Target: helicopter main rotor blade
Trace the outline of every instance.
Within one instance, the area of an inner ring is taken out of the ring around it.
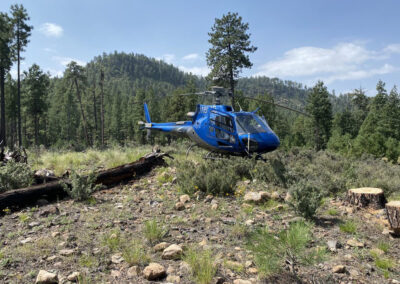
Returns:
[[[213,95],[213,93],[211,92],[206,91],[208,92],[200,92],[192,93],[178,94],[178,96],[185,96],[200,95],[198,96],[205,95]]]
[[[287,110],[293,111],[297,113],[301,114],[308,117],[312,117],[310,115],[306,113],[287,106],[282,105],[275,103],[274,102],[261,99],[249,97],[247,96],[241,96],[247,99],[261,102],[271,104],[278,107],[283,108]]]

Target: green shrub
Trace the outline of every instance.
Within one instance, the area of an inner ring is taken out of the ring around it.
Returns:
[[[64,183],[63,182],[63,187],[70,197],[76,200],[81,201],[88,200],[93,192],[101,188],[101,185],[95,185],[96,175],[93,171],[87,175],[79,175],[76,171],[72,170],[69,178],[70,182],[70,186]]]
[[[2,166],[0,164],[0,192],[3,192],[7,190],[21,188],[26,187],[32,184],[34,180],[34,176],[32,171],[29,165],[22,163],[18,163],[11,160]]]
[[[126,241],[123,246],[122,253],[122,255],[124,259],[130,266],[135,265],[144,265],[149,263],[150,259],[141,241],[137,240],[132,240],[130,241]]]
[[[197,284],[207,284],[212,283],[212,280],[217,270],[213,262],[212,254],[210,250],[202,250],[190,248],[185,252],[184,261],[188,263],[191,269],[192,274]]]
[[[318,208],[320,207],[322,199],[322,194],[320,190],[311,185],[304,182],[301,182],[292,187],[291,192],[293,197],[291,203],[289,203],[295,210],[299,214],[305,218],[310,219],[314,217]]]
[[[236,159],[232,159],[232,161],[222,161],[218,160],[214,161],[203,161],[196,165],[194,162],[189,161],[177,162],[177,182],[183,192],[191,194],[199,190],[208,194],[221,195],[230,195],[234,193],[236,184],[248,171],[243,166],[238,163],[232,162]],[[234,166],[238,164],[238,168]]]
[[[312,239],[311,229],[310,224],[302,222],[295,222],[290,225],[289,229],[281,231],[277,236],[272,233],[266,228],[259,229],[252,233],[248,240],[248,248],[253,252],[255,262],[259,270],[261,277],[266,277],[272,274],[277,273],[283,270],[285,263],[290,264],[292,273],[296,273],[295,267],[300,264],[310,264],[321,259],[321,258],[315,256],[321,256],[323,252],[322,250],[308,249],[307,247]]]
[[[357,226],[355,222],[351,220],[349,220],[344,223],[339,225],[340,230],[343,232],[351,234],[355,234],[357,230]]]
[[[156,243],[155,242],[160,240],[164,237],[167,232],[166,228],[161,224],[157,224],[157,220],[153,219],[145,222],[143,232],[147,240],[152,244]]]

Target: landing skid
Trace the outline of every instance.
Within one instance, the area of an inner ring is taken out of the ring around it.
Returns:
[[[212,151],[208,152],[205,156],[204,154],[203,159],[218,160],[226,160],[230,158],[230,156],[226,154],[219,153],[214,151]]]

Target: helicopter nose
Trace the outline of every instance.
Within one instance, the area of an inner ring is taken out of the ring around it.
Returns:
[[[269,133],[265,135],[267,136],[263,138],[264,142],[262,146],[260,145],[261,146],[263,151],[272,151],[278,148],[280,144],[280,141],[278,137],[275,133],[271,132],[273,133]]]

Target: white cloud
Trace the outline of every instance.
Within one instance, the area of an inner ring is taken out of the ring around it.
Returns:
[[[348,43],[341,43],[331,48],[324,48],[308,46],[295,48],[285,52],[282,58],[268,62],[260,67],[260,71],[254,75],[257,76],[282,77],[307,77],[313,81],[325,77],[326,82],[330,83],[337,80],[352,80],[370,77],[376,75],[391,73],[397,69],[387,63],[380,67],[376,67],[376,64],[371,64],[375,61],[386,59],[390,57],[390,53],[400,52],[400,44],[389,45],[381,51],[368,50],[362,43],[352,42]]]
[[[61,37],[63,33],[63,28],[60,26],[56,24],[52,23],[45,23],[40,26],[39,31],[48,37]]]
[[[192,73],[192,74],[205,77],[206,76],[209,74],[210,70],[208,67],[191,67],[179,66],[178,68],[183,71],[188,73]]]
[[[194,60],[198,58],[200,56],[196,53],[192,53],[190,54],[189,54],[183,57],[182,59],[185,60]]]
[[[388,53],[400,53],[400,44],[392,44],[388,45],[388,46],[384,48],[384,51]]]
[[[78,59],[70,58],[72,57],[67,57],[53,56],[52,59],[56,61],[60,64],[64,66],[65,67],[72,61],[74,61],[79,65],[83,66],[86,65],[86,62]]]
[[[56,50],[55,50],[51,48],[44,48],[44,51],[47,52],[52,53],[56,53]]]
[[[167,63],[172,64],[175,59],[175,55],[173,54],[164,54],[164,55],[160,57],[156,57],[155,59],[160,60],[162,60],[166,62]]]

